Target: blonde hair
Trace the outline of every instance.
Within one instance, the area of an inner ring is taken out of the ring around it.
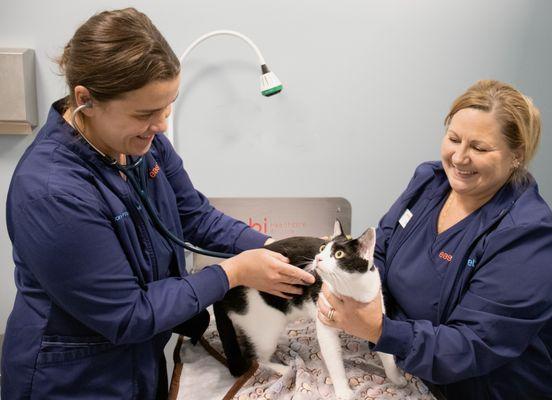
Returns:
[[[120,9],[122,10],[105,11],[93,16],[78,28],[73,37],[64,48],[64,52],[57,61],[70,89],[69,97],[67,106],[75,106],[74,91],[75,86],[81,85],[87,88],[94,99],[100,102],[120,98],[127,92],[138,89],[153,81],[162,80],[169,80],[177,77],[180,71],[180,62],[162,35],[147,16],[133,8]]]
[[[454,101],[448,114],[445,119],[445,126],[448,127],[454,115],[459,111],[466,108],[472,108],[487,112],[493,113],[501,128],[501,132],[512,151],[522,150],[522,156],[517,167],[513,171],[509,181],[519,185],[528,179],[527,167],[537,150],[540,138],[541,127],[540,112],[534,105],[531,99],[520,92],[510,85],[496,80],[479,80]]]

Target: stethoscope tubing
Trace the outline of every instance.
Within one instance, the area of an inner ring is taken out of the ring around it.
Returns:
[[[156,228],[163,237],[188,250],[195,253],[211,257],[220,258],[231,258],[236,254],[219,252],[203,249],[182,240],[172,233],[163,223],[155,211],[154,207],[149,198],[145,185],[140,185],[135,176],[130,172],[140,167],[143,163],[145,159],[141,156],[129,166],[120,165],[116,160],[102,152],[92,144],[80,130],[76,122],[76,114],[85,108],[90,107],[90,103],[86,103],[76,108],[71,115],[71,120],[73,127],[80,135],[98,154],[104,163],[115,168],[125,176],[133,189],[138,195],[141,202]]]

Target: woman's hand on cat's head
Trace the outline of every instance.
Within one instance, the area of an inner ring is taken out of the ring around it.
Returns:
[[[284,256],[279,253],[265,249],[254,249],[242,252],[238,255],[223,261],[220,264],[226,273],[228,277],[230,288],[241,285],[254,288],[258,290],[289,299],[294,295],[299,295],[303,293],[303,288],[299,285],[306,285],[314,283],[314,277],[301,269],[289,264],[289,260]]]
[[[378,295],[374,300],[368,303],[361,303],[352,298],[344,296],[338,297],[331,293],[327,285],[323,284],[321,292],[317,303],[318,309],[318,317],[323,324],[342,330],[352,335],[368,340],[373,343],[377,343],[381,335],[383,319],[382,296]],[[331,321],[328,317],[332,308],[335,310],[332,315],[333,319]]]

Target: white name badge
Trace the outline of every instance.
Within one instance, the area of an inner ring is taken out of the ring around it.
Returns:
[[[407,208],[399,220],[399,223],[404,229],[412,217],[413,216],[412,212],[408,209]]]

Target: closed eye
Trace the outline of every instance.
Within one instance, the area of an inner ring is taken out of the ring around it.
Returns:
[[[137,119],[142,120],[146,120],[150,119],[153,115],[153,113],[148,113],[150,114],[141,114],[136,116]]]
[[[449,140],[454,143],[460,143],[460,140],[458,138],[449,136]]]

